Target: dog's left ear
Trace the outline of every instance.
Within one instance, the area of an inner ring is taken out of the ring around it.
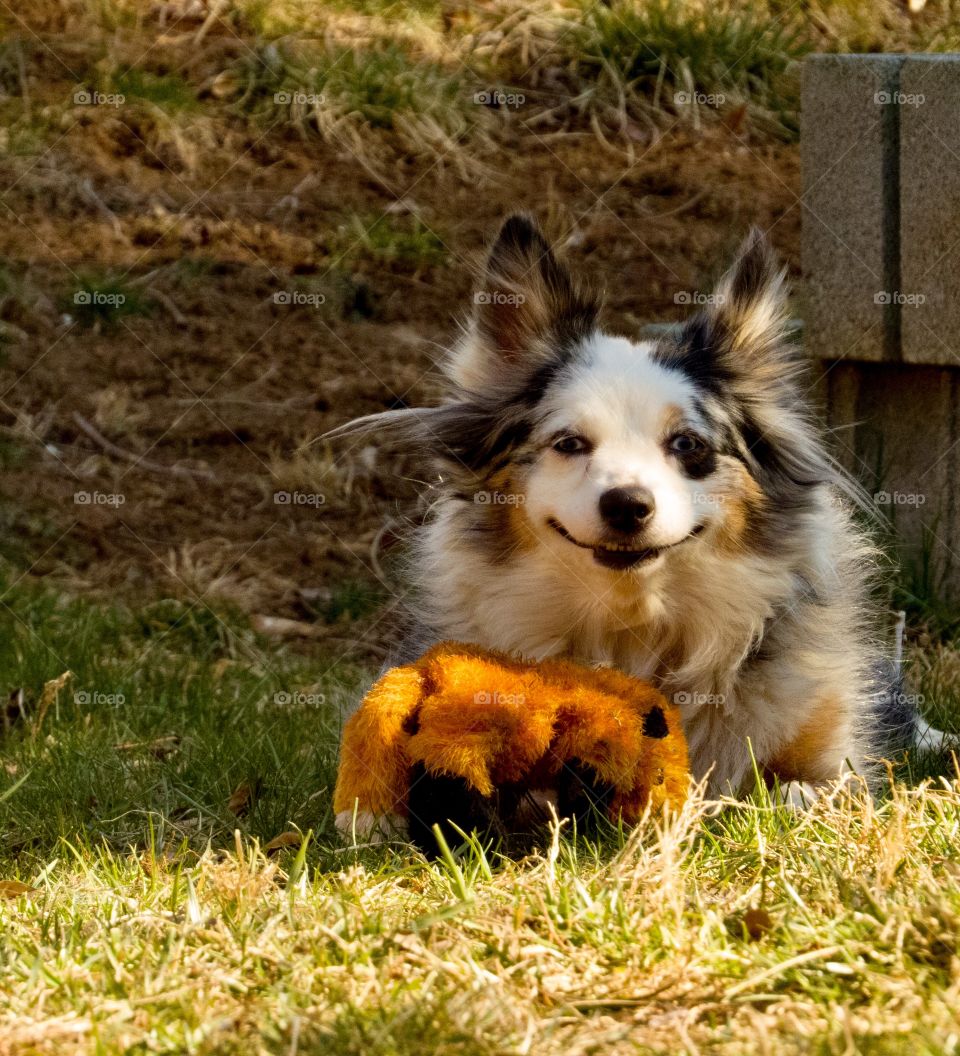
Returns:
[[[779,347],[783,337],[786,314],[785,270],[780,265],[765,233],[758,228],[753,228],[741,246],[734,264],[721,280],[716,290],[708,313],[719,332],[716,336],[733,357],[747,357],[755,362]]]
[[[599,309],[599,301],[579,289],[567,267],[558,260],[535,220],[525,214],[514,214],[505,221],[491,248],[474,299],[475,307],[467,338],[451,365],[451,374],[460,387],[477,393],[493,389],[503,392],[522,387],[529,378],[563,357],[564,351],[593,332]]]
[[[669,342],[662,355],[665,361],[682,369],[710,391],[724,390],[753,399],[757,395],[773,399],[794,370],[795,353],[785,338],[786,302],[784,274],[766,237],[759,229],[753,229],[743,243],[733,266],[721,279],[707,307],[688,320],[681,328],[675,343]]]

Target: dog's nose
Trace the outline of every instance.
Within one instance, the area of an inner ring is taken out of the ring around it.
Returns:
[[[609,527],[625,534],[634,534],[648,522],[654,513],[655,505],[653,494],[648,488],[638,487],[618,487],[607,490],[601,496],[599,502],[600,515]]]

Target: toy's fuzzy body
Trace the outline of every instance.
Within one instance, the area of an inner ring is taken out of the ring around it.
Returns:
[[[689,781],[686,746],[679,714],[652,686],[609,669],[588,669],[562,659],[533,664],[472,646],[446,642],[436,646],[415,663],[390,670],[374,685],[345,727],[334,804],[339,828],[368,830],[382,818],[409,823],[410,829],[428,829],[458,797],[479,806],[493,804],[495,795],[509,789],[514,796],[550,793],[581,784],[588,800],[628,823],[637,821],[645,809],[683,802]],[[424,778],[444,781],[442,795],[431,803],[422,795]],[[560,802],[578,799],[579,788],[559,795]]]

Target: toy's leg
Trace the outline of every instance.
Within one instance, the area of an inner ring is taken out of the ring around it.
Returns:
[[[409,779],[409,759],[406,748],[414,729],[423,688],[421,674],[416,666],[390,669],[369,691],[360,708],[348,721],[343,732],[339,768],[334,797],[334,809],[339,830],[348,834],[355,831],[368,837],[374,828],[382,829],[378,819],[405,816]]]

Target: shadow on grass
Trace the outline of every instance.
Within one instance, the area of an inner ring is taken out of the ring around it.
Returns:
[[[233,846],[235,830],[264,843],[292,827],[315,832],[315,847],[333,834],[330,806],[342,716],[361,692],[368,673],[350,661],[301,655],[258,638],[240,614],[172,600],[155,602],[135,611],[85,600],[69,600],[34,586],[13,584],[0,594],[0,685],[6,702],[0,739],[0,860],[47,856],[63,841],[113,849]]]
[[[263,844],[291,828],[314,832],[310,857],[321,868],[341,868],[346,862],[413,854],[410,847],[342,848],[334,832],[331,805],[342,719],[362,692],[370,673],[349,660],[299,654],[256,637],[242,614],[174,600],[158,601],[135,610],[62,596],[32,585],[13,583],[0,593],[0,690],[4,701],[0,745],[0,859],[23,867],[54,854],[62,843],[116,850],[234,848],[236,831]],[[895,780],[906,785],[957,774],[956,758],[947,752],[913,752],[894,766]],[[624,846],[624,829],[595,817],[590,825],[565,829],[580,852],[598,861]],[[550,842],[547,828],[522,845],[524,850],[540,851]],[[517,846],[487,842],[487,854],[517,856]]]

